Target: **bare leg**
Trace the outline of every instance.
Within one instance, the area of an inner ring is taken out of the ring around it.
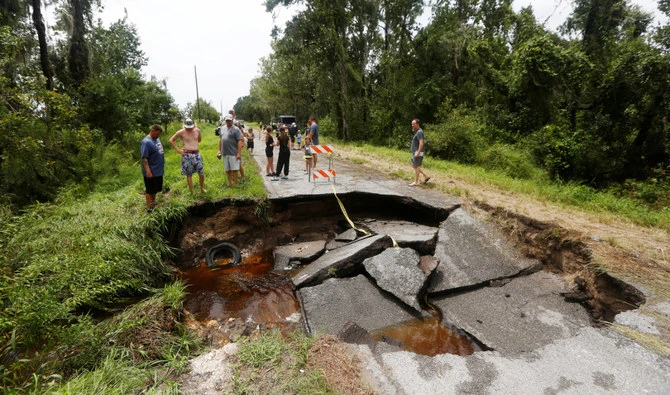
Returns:
[[[242,181],[244,181],[245,177],[244,175],[244,171],[241,159],[240,158],[239,167],[239,173]]]
[[[194,193],[193,186],[192,177],[193,176],[189,175],[187,177],[186,175],[187,184],[192,195]]]
[[[421,167],[418,168],[419,173],[423,175],[424,177],[424,182],[427,182],[430,177],[423,171]]]
[[[199,174],[199,180],[200,188],[203,193],[208,192],[205,190],[204,183],[204,178],[205,180],[204,174]]]
[[[152,209],[154,205],[156,195],[155,194],[151,194],[145,193],[145,197],[147,209],[148,210]]]
[[[237,186],[238,178],[238,172],[236,171],[232,171],[230,177],[231,177],[233,186]]]

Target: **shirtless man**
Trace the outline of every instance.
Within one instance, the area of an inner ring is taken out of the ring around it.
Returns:
[[[176,132],[169,140],[174,149],[181,155],[181,173],[186,176],[188,186],[191,193],[194,193],[192,178],[193,173],[197,173],[199,177],[199,181],[201,192],[206,193],[204,186],[204,168],[203,159],[199,151],[199,143],[202,139],[200,129],[196,127],[194,121],[187,117],[183,124],[183,128]],[[176,144],[180,138],[183,148],[181,148]]]

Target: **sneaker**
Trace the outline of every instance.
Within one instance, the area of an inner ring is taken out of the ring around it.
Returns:
[[[269,180],[274,181],[278,181],[279,179],[275,177],[273,177]]]
[[[414,182],[411,183],[407,185],[411,186],[409,187],[414,187],[420,185]]]
[[[282,176],[281,179],[284,180],[288,180],[288,176]]]
[[[305,175],[309,173],[308,172],[306,169],[304,172]]]
[[[148,214],[149,214],[153,213],[154,209],[155,208],[149,208],[151,209],[147,209],[146,212]]]

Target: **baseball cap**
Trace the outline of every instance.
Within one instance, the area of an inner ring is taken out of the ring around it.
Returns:
[[[231,120],[231,121],[233,120],[233,116],[230,114],[228,114],[224,116],[224,121]]]
[[[195,124],[193,120],[189,118],[186,118],[183,125],[184,128],[190,129],[195,127]]]

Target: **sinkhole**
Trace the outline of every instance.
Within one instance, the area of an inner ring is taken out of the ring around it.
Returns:
[[[352,193],[340,196],[342,207],[334,197],[297,197],[267,201],[231,200],[205,203],[190,208],[189,216],[171,238],[171,245],[180,251],[172,263],[179,268],[179,276],[188,286],[184,307],[201,323],[224,323],[236,320],[247,332],[267,326],[293,328],[297,326],[310,333],[330,333],[347,342],[395,348],[430,356],[446,353],[465,355],[484,350],[523,352],[542,345],[542,341],[533,339],[507,343],[498,337],[514,337],[514,333],[498,335],[488,332],[510,316],[515,324],[538,325],[537,333],[552,333],[547,314],[541,314],[545,306],[520,312],[518,306],[530,306],[526,298],[543,299],[531,290],[534,286],[514,283],[520,276],[547,282],[547,277],[558,270],[555,251],[549,249],[545,256],[532,256],[538,263],[522,270],[494,274],[448,288],[435,285],[449,275],[449,249],[460,248],[465,261],[471,256],[469,244],[460,245],[449,232],[450,228],[469,222],[458,218],[458,207],[436,208],[403,196],[383,196],[365,193]],[[208,266],[207,252],[224,241],[237,247],[242,260],[234,262],[233,253],[224,249],[217,252]],[[583,286],[578,291],[588,296],[578,301],[587,320],[594,297]],[[497,247],[499,241],[465,234],[462,238],[482,244],[482,248]],[[508,306],[501,319],[487,309],[493,305]],[[627,289],[625,295],[634,294],[624,305],[635,306],[642,302],[637,294]],[[609,290],[622,286],[604,284],[602,278],[592,283]],[[558,303],[569,304],[568,296],[553,295],[562,299]],[[574,297],[568,284],[564,294]],[[471,305],[469,298],[485,301]]]

